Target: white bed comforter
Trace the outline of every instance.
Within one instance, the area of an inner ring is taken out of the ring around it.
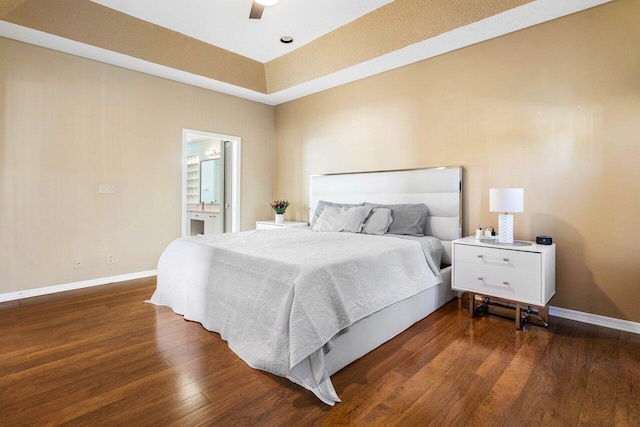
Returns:
[[[171,243],[159,259],[157,288],[150,301],[154,304],[168,306],[186,319],[199,322],[208,330],[218,332],[236,354],[252,367],[286,377],[312,391],[325,403],[332,404],[340,401],[325,370],[323,346],[344,329],[381,309],[440,283],[442,279],[418,241],[349,233],[316,233],[307,228],[288,228],[281,230],[259,230],[246,232],[182,238]]]

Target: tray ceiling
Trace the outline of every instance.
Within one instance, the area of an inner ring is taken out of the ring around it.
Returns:
[[[611,0],[386,0],[281,0],[277,5],[265,8],[262,20],[247,19],[252,0],[8,0],[0,3],[0,36],[6,37],[268,104],[274,105],[480,42],[605,3]],[[285,35],[294,37],[295,43],[284,45],[277,40]]]
[[[91,0],[94,2],[151,23],[155,24],[264,63],[285,54],[366,14],[392,1],[386,0],[281,0],[274,6],[266,7],[261,20],[249,20],[248,16],[252,0],[194,0],[186,1],[164,0]],[[294,43],[284,44],[278,40],[285,35],[294,37]]]

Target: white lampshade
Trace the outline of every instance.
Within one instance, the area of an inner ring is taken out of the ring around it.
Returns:
[[[521,188],[504,188],[500,189],[490,189],[490,211],[495,212],[513,212],[511,213],[523,212],[524,198],[524,190]]]
[[[272,6],[276,4],[279,0],[256,0],[256,2],[264,6]]]

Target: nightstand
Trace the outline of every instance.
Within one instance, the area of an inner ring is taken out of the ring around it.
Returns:
[[[308,225],[308,222],[285,221],[284,224],[276,224],[275,221],[256,221],[256,230],[275,229],[281,229],[291,227],[303,227]]]
[[[452,289],[469,293],[469,313],[472,318],[476,311],[476,294],[485,297],[484,304],[490,306],[492,297],[500,301],[492,305],[506,311],[513,310],[517,329],[521,329],[522,317],[522,305],[526,306],[525,322],[531,314],[538,316],[546,325],[548,321],[548,303],[555,293],[555,245],[539,245],[534,243],[526,246],[515,246],[485,243],[472,237],[454,240],[452,254],[453,262]],[[537,312],[531,308],[536,306]],[[486,312],[490,308],[485,306]]]

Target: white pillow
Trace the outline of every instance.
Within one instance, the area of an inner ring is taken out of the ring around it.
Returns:
[[[313,231],[324,232],[347,232],[358,233],[362,230],[365,220],[372,211],[372,207],[368,206],[343,208],[339,207],[327,206],[322,212],[312,228]]]
[[[327,206],[340,207],[346,207],[344,208],[352,207],[356,207],[364,206],[364,203],[354,204],[336,203],[320,200],[318,203],[310,224],[313,227],[315,223],[321,214]]]
[[[362,229],[362,233],[369,234],[378,235],[382,235],[386,233],[393,220],[390,208],[373,208],[371,215],[367,218]]]

